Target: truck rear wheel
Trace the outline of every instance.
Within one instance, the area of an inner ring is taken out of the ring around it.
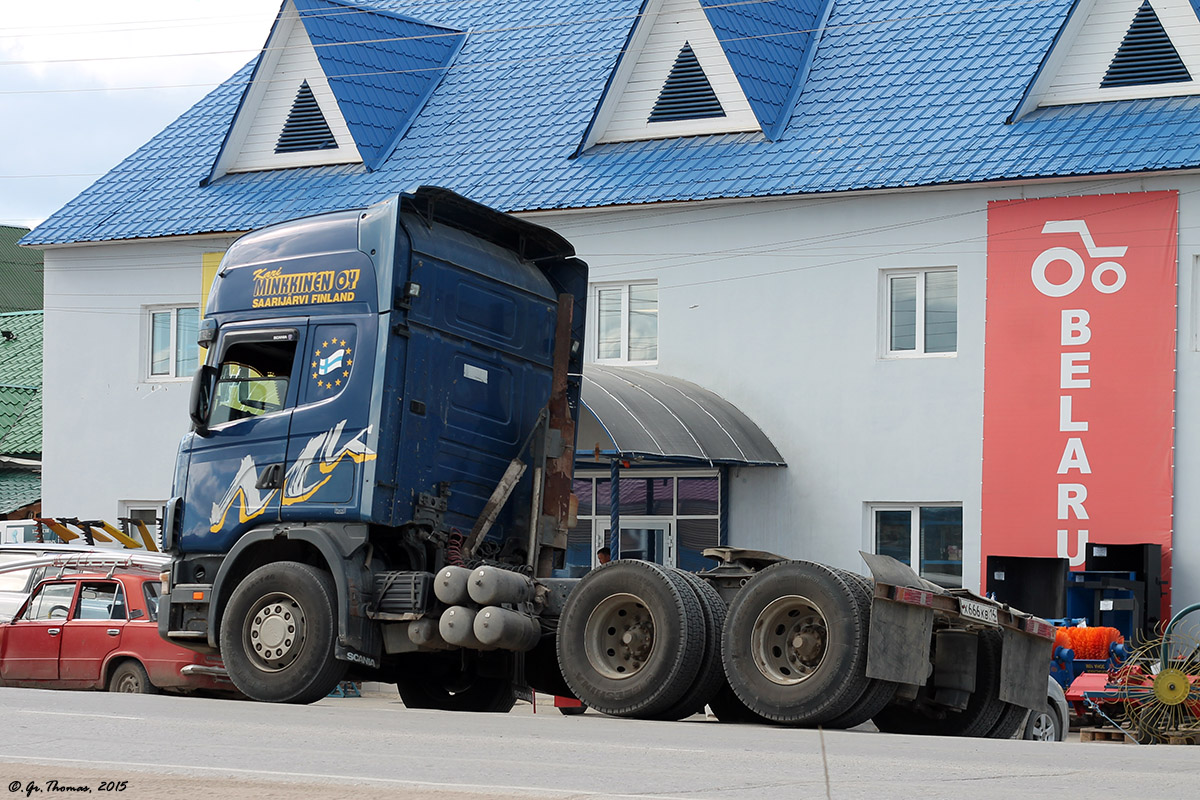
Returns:
[[[588,706],[608,715],[653,718],[673,707],[691,687],[701,667],[706,633],[698,600],[685,583],[654,563],[622,559],[596,569],[584,577],[568,596],[560,621],[557,637],[558,657],[563,676],[575,697]]]
[[[836,729],[852,728],[869,720],[893,700],[899,685],[887,680],[868,679],[868,683],[862,694],[847,711],[826,723],[826,727]],[[857,590],[860,606],[870,608],[874,591],[874,583],[869,579],[856,573],[845,571],[839,571],[841,576],[852,590]],[[866,662],[864,658],[863,667],[865,675]]]
[[[708,704],[716,718],[722,723],[767,724],[772,722],[750,710],[733,691],[725,680]]]
[[[931,735],[985,737],[994,729],[998,727],[1007,704],[999,700],[1001,644],[1001,634],[994,630],[984,630],[979,633],[979,644],[977,653],[975,687],[962,711],[950,711],[938,712],[915,707],[896,705],[887,707],[874,717],[875,725],[883,732]]]
[[[683,580],[685,587],[693,593],[700,607],[705,625],[705,641],[698,672],[690,687],[677,703],[656,718],[663,720],[678,720],[701,712],[725,682],[721,653],[721,638],[726,612],[725,603],[715,589],[697,575],[675,568],[673,575]]]
[[[820,725],[848,711],[868,687],[865,672],[869,608],[859,603],[859,595],[834,569],[814,562],[792,561],[773,564],[750,580],[738,593],[729,607],[723,638],[723,658],[726,674],[735,693],[751,711],[774,722],[791,725]]]
[[[432,709],[465,712],[508,713],[515,704],[516,695],[510,670],[503,670],[505,674],[493,675],[480,674],[477,664],[464,664],[461,654],[432,654],[420,653],[406,656],[394,674],[401,700],[408,709]]]
[[[343,676],[347,665],[334,657],[336,593],[332,578],[325,572],[300,562],[281,561],[255,569],[235,589],[224,612],[220,632],[221,655],[231,679],[239,690],[254,700],[301,704],[311,703],[328,695]]]

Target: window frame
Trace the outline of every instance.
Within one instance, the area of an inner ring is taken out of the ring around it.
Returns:
[[[160,383],[190,381],[194,373],[178,374],[179,368],[177,356],[178,347],[179,311],[184,310],[196,310],[198,325],[202,314],[199,304],[193,303],[174,303],[143,306],[144,332],[143,379],[147,382]],[[169,313],[170,317],[169,342],[168,347],[169,365],[166,373],[154,373],[154,363],[155,341],[154,320],[156,315]],[[196,347],[195,362],[198,367],[202,363],[199,345],[192,341],[192,346]]]
[[[654,286],[656,293],[655,318],[660,321],[661,303],[658,298],[659,287],[657,279],[638,280],[592,284],[589,288],[592,310],[595,322],[592,328],[593,336],[592,352],[595,364],[629,365],[657,365],[659,360],[658,356],[661,339],[661,324],[656,324],[655,337],[655,358],[647,360],[633,360],[629,359],[630,345],[630,310],[631,304],[630,289],[636,286]],[[602,316],[600,312],[600,296],[603,291],[621,290],[620,342],[620,356],[613,358],[603,358],[600,354]]]
[[[875,555],[879,553],[878,539],[879,533],[879,512],[899,511],[908,512],[910,516],[909,533],[909,565],[918,576],[932,581],[923,572],[921,566],[921,510],[925,508],[958,508],[961,515],[964,511],[964,504],[960,502],[913,502],[909,503],[867,503],[868,515],[868,533],[867,550]],[[964,588],[966,577],[965,538],[964,523],[960,520],[959,560],[961,572],[958,586],[949,588]]]
[[[955,358],[959,351],[959,332],[958,315],[959,305],[958,276],[959,270],[957,266],[892,268],[880,270],[880,335],[879,339],[880,359]],[[952,352],[926,352],[925,322],[926,310],[926,276],[935,273],[954,273],[956,277],[955,300],[955,346]],[[896,350],[892,348],[892,283],[894,279],[912,277],[917,279],[914,341],[916,346],[911,350]]]
[[[717,529],[717,544],[725,544],[727,534],[723,522],[726,511],[724,494],[728,477],[721,469],[659,469],[650,468],[623,470],[619,479],[672,479],[671,514],[625,514],[620,516],[622,528],[664,528],[670,543],[664,545],[673,566],[678,564],[682,550],[678,541],[680,522],[697,521],[715,521]],[[608,543],[603,538],[611,520],[611,514],[597,515],[598,482],[611,479],[611,471],[582,468],[575,473],[574,480],[587,480],[592,482],[591,505],[577,515],[580,529],[586,527],[591,541],[590,568],[598,567],[595,551]],[[712,514],[679,514],[679,480],[698,479],[717,479],[717,508]]]

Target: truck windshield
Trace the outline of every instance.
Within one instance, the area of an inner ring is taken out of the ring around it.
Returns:
[[[240,342],[230,346],[223,357],[220,368],[213,407],[209,421],[212,425],[261,415],[282,409],[286,403],[289,380],[295,353],[296,342]]]

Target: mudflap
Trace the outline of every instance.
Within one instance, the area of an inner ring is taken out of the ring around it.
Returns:
[[[1004,627],[1001,663],[1001,681],[999,697],[1004,702],[1038,711],[1045,709],[1050,665],[1050,644],[1047,639]]]
[[[896,602],[877,596],[872,601],[866,674],[870,678],[920,686],[926,683],[931,670],[930,653],[934,615],[932,608]],[[863,558],[876,582],[896,586],[902,586],[941,593],[940,588],[919,578],[911,568],[888,556],[861,552]]]
[[[868,677],[905,684],[924,685],[929,677],[930,665],[930,651],[934,614],[932,609],[898,603],[876,597],[872,604],[866,673]]]

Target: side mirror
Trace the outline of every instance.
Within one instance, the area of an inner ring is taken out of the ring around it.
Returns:
[[[130,619],[138,619],[142,618],[146,614],[140,609],[132,609],[129,615]]]
[[[207,431],[207,426],[213,389],[218,372],[216,367],[209,365],[202,365],[196,372],[192,383],[189,408],[189,412],[191,420],[197,433],[204,435]]]

